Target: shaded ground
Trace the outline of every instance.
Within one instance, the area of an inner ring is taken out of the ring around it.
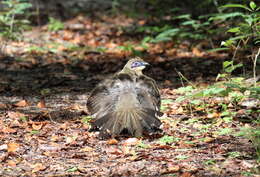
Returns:
[[[143,58],[151,63],[153,67],[146,69],[146,74],[154,78],[158,83],[161,89],[162,99],[173,100],[169,103],[164,102],[165,114],[162,118],[164,134],[174,138],[169,140],[163,140],[158,138],[148,139],[123,138],[118,140],[99,140],[96,132],[88,132],[89,126],[87,122],[89,118],[85,105],[90,90],[101,80],[122,68],[130,54],[126,51],[118,51],[116,46],[126,44],[130,39],[134,43],[138,41],[138,36],[133,37],[119,30],[116,25],[123,23],[121,17],[112,20],[104,17],[95,21],[88,18],[79,17],[67,23],[67,28],[61,32],[49,33],[44,27],[28,33],[25,44],[10,43],[6,49],[16,53],[15,57],[1,57],[0,70],[0,176],[181,176],[185,177],[194,176],[244,176],[249,173],[256,174],[259,167],[254,158],[254,149],[248,140],[228,134],[219,134],[219,128],[232,128],[235,132],[242,123],[226,123],[217,118],[211,120],[198,113],[192,116],[185,111],[181,104],[173,101],[179,96],[174,90],[183,85],[177,71],[181,72],[188,79],[195,84],[200,85],[212,83],[221,69],[223,60],[227,58],[228,54],[210,54],[196,47],[191,47],[187,44],[176,45],[172,43],[164,44],[152,44]],[[86,51],[84,47],[77,50],[72,50],[68,48],[60,48],[68,42],[89,47]],[[32,50],[27,50],[31,45],[42,46],[46,45],[51,39],[51,45],[46,51]],[[96,51],[97,46],[106,46],[109,50],[105,52]],[[84,24],[80,29],[71,29],[74,24]],[[59,44],[56,52],[50,51],[58,40]],[[126,19],[125,24],[136,23],[131,19]]]

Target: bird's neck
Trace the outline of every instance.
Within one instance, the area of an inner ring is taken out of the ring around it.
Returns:
[[[120,73],[124,73],[133,75],[138,76],[139,76],[143,75],[142,70],[133,70],[126,67],[124,68],[123,69]]]

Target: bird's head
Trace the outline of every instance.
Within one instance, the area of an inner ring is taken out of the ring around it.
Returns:
[[[135,58],[130,59],[127,63],[124,68],[129,70],[132,71],[136,72],[137,74],[141,74],[143,69],[148,65],[150,64],[144,61],[140,58],[139,57],[135,57]]]

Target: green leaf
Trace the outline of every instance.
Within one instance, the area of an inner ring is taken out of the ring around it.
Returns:
[[[211,159],[203,162],[205,165],[213,165],[217,162],[216,161]]]
[[[226,4],[226,5],[219,7],[222,8],[242,8],[252,12],[252,10],[246,6],[245,5],[237,4]]]
[[[165,31],[160,33],[156,36],[154,40],[151,41],[154,42],[161,42],[168,41],[172,39],[172,36],[178,35],[176,34],[181,30],[177,28],[172,28],[174,29],[169,29]]]
[[[191,100],[190,103],[196,105],[202,104],[200,103],[203,101],[200,100]]]
[[[150,147],[147,143],[146,145],[143,141],[140,141],[137,145],[137,147],[143,148],[146,149],[144,148],[149,148]]]
[[[227,153],[229,157],[233,158],[237,158],[237,157],[241,156],[241,153],[237,151],[233,151],[235,152],[229,152]]]
[[[165,135],[159,139],[160,144],[169,144],[174,142],[180,140],[180,138],[175,138],[172,136]]]
[[[217,133],[219,135],[225,135],[230,134],[234,131],[230,128],[224,128],[220,129]]]
[[[187,99],[187,97],[185,96],[181,96],[179,97],[174,101],[178,102],[181,102]]]
[[[223,63],[223,68],[225,68],[231,65],[233,65],[233,61],[226,61],[224,62]]]
[[[181,87],[177,89],[177,93],[181,93],[181,94],[185,93],[190,92],[195,89],[191,86],[187,86],[185,87]]]
[[[177,154],[176,159],[181,160],[187,159],[189,156],[183,155],[178,155]]]
[[[230,50],[230,48],[224,47],[220,48],[218,48],[207,50],[207,52],[214,52],[223,51]]]
[[[173,100],[171,99],[163,99],[162,102],[162,104],[168,104],[173,103]]]
[[[257,6],[256,5],[252,0],[250,3],[251,4],[249,4],[252,10],[255,10]]]
[[[33,130],[29,133],[32,135],[39,134],[41,132],[38,130]]]
[[[185,15],[180,15],[173,18],[174,19],[190,19],[190,14],[183,14]]]
[[[66,170],[68,172],[74,172],[78,170],[78,168],[77,167],[73,167]]]
[[[238,12],[234,12],[230,13],[224,13],[218,14],[214,16],[209,18],[209,21],[223,20],[222,21],[229,19],[227,18],[232,18],[240,16],[242,16],[245,14]]]
[[[240,28],[238,27],[234,27],[236,28],[232,28],[227,31],[228,32],[235,33],[240,32]]]
[[[90,123],[89,122],[92,118],[92,116],[86,116],[82,117],[81,121],[86,124]]]

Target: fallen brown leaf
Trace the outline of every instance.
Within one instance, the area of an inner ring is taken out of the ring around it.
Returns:
[[[36,122],[38,123],[33,123],[32,126],[33,130],[40,130],[42,128],[43,124],[41,123]]]
[[[37,107],[42,108],[46,108],[45,100],[41,100],[37,105]]]
[[[114,139],[109,139],[107,142],[107,144],[112,145],[118,144],[118,141],[117,140],[113,138]]]
[[[139,143],[139,139],[135,138],[129,138],[123,142],[123,145],[127,146],[131,146],[136,145]]]
[[[15,104],[14,105],[18,107],[25,107],[29,105],[26,100],[22,100],[20,101]]]
[[[91,147],[87,147],[89,146],[83,148],[79,151],[86,152],[90,152],[95,150]]]
[[[0,132],[7,133],[13,133],[17,132],[17,130],[12,128],[6,127],[5,127],[1,130],[0,131]]]
[[[31,167],[33,168],[32,173],[33,173],[44,170],[48,167],[45,166],[41,163],[35,163],[37,164],[33,164]]]
[[[8,166],[15,167],[17,163],[16,162],[12,160],[8,160],[7,162]]]
[[[7,146],[8,146],[7,151],[10,153],[16,152],[18,149],[20,145],[16,143],[8,143]]]
[[[193,175],[192,174],[188,172],[184,172],[180,177],[192,177]]]

